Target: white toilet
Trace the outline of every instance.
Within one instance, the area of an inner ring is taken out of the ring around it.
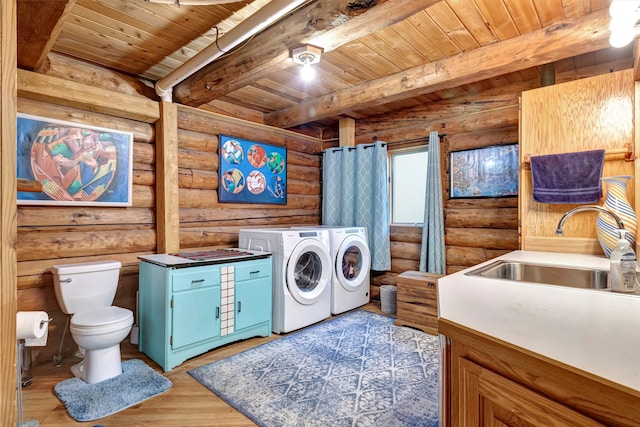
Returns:
[[[112,305],[117,289],[121,264],[118,260],[60,265],[53,265],[52,270],[55,292],[59,305],[64,313],[73,315],[70,321],[70,331],[74,340],[84,354],[84,360],[71,368],[74,375],[91,384],[106,380],[122,374],[120,350],[120,343],[128,336],[133,324],[133,314],[130,310]]]

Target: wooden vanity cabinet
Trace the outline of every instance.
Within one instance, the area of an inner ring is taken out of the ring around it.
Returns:
[[[507,343],[444,319],[439,319],[439,330],[443,342],[442,355],[443,379],[442,426],[598,426],[603,425],[626,426],[637,426],[640,419],[640,392],[628,388]]]

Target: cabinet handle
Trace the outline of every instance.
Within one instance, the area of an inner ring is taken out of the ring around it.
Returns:
[[[216,307],[216,316],[215,314],[216,319],[219,319],[220,315],[220,307]]]
[[[252,271],[251,270],[250,275],[256,275],[260,273],[260,270],[255,270],[257,271]]]
[[[206,279],[200,279],[198,280],[192,280],[191,282],[192,286],[194,285],[198,285],[202,284],[205,280]]]
[[[238,313],[242,312],[241,311],[241,301],[238,301]]]

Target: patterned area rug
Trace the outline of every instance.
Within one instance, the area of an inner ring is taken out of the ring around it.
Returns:
[[[439,370],[439,353],[438,338],[410,328],[393,326],[393,318],[358,310],[291,334],[236,355],[189,371],[191,376],[260,426],[323,426],[416,426],[425,427],[438,425]]]
[[[140,359],[132,359],[122,362],[122,374],[113,378],[93,384],[89,384],[78,378],[67,379],[55,385],[54,391],[57,396],[64,404],[70,416],[79,421],[89,421],[99,419],[120,411],[167,391],[172,385],[171,381],[155,371]]]

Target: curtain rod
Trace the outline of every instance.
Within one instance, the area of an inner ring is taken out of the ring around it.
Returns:
[[[407,143],[423,141],[428,141],[429,137],[425,136],[426,137],[422,137],[416,138],[403,140],[391,142],[386,144],[390,145],[394,145]],[[445,133],[438,133],[438,138],[443,138],[447,136],[447,134]],[[374,144],[378,140],[377,136],[373,136]]]
[[[388,146],[407,143],[423,141],[428,141],[429,137],[423,137],[417,138],[410,139],[391,142],[388,143],[383,141],[382,146],[388,145]],[[348,147],[343,146],[343,147],[325,149],[327,150],[338,151],[342,151],[345,147],[350,151],[356,149],[356,146],[346,146]],[[378,141],[377,136],[373,137],[374,142],[370,144],[356,144],[358,145],[362,145],[364,149],[375,146]],[[439,138],[443,138],[448,135],[445,133],[439,133],[438,136]],[[317,152],[313,154],[317,155],[321,155],[325,150],[321,152]]]

